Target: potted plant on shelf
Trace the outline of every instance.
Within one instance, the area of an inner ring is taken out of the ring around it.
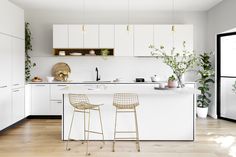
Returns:
[[[176,79],[174,75],[173,75],[169,77],[168,80],[168,87],[171,88],[177,88],[178,84]]]
[[[164,46],[162,46],[158,49],[156,48],[152,45],[149,47],[152,49],[151,54],[157,58],[158,59],[163,59],[163,62],[171,68],[177,79],[179,88],[183,88],[184,87],[184,83],[182,81],[183,74],[188,70],[194,66],[197,60],[197,59],[196,55],[192,52],[187,51],[185,46],[186,42],[183,42],[183,50],[181,53],[177,52],[176,54],[175,49],[176,48],[173,48],[170,55],[168,55],[165,51]]]
[[[211,93],[209,92],[210,88],[210,83],[214,83],[214,80],[212,79],[214,75],[214,70],[210,61],[210,55],[213,53],[204,53],[200,55],[199,59],[199,63],[200,69],[198,70],[199,76],[200,74],[200,79],[198,79],[199,86],[198,88],[201,92],[202,93],[198,96],[197,103],[197,113],[198,117],[202,118],[206,118],[208,113],[208,107],[211,102],[210,97],[211,97]]]
[[[37,65],[34,63],[32,63],[31,58],[29,54],[30,51],[32,51],[32,45],[31,40],[32,40],[30,28],[29,29],[30,24],[26,22],[25,25],[25,80],[28,81],[30,80],[31,74],[31,68]]]

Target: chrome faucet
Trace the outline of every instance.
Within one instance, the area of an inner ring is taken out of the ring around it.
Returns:
[[[99,72],[97,66],[95,70],[96,72],[96,81],[99,81],[101,78],[99,74]]]

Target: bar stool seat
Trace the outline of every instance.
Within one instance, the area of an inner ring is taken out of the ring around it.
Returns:
[[[69,131],[67,144],[66,145],[66,150],[70,151],[70,148],[68,147],[70,139],[70,136],[72,129],[74,118],[75,113],[83,113],[84,115],[84,142],[85,140],[87,144],[86,149],[86,155],[90,155],[90,153],[88,150],[89,139],[89,135],[90,133],[102,135],[102,139],[103,143],[104,146],[104,137],[102,121],[100,107],[100,106],[104,104],[91,104],[87,96],[83,94],[69,94],[69,99],[70,103],[73,107],[74,110]],[[95,131],[90,130],[90,110],[94,110],[99,112],[99,118],[100,122],[101,132]],[[86,126],[86,114],[88,114],[88,125],[86,129]],[[103,146],[102,146],[99,148],[103,148]],[[87,132],[87,136],[86,138],[86,134]]]

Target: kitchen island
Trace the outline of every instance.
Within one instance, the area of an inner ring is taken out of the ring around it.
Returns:
[[[163,140],[194,141],[195,133],[195,115],[196,95],[200,92],[193,87],[188,87],[181,89],[159,90],[154,90],[154,84],[149,85],[145,84],[141,85],[102,84],[78,86],[72,86],[66,87],[61,90],[63,95],[62,140],[67,140],[69,128],[73,112],[73,108],[69,102],[68,94],[72,93],[75,94],[86,94],[89,98],[91,103],[100,104],[104,104],[101,108],[104,131],[105,136],[105,140],[113,140],[115,109],[112,104],[113,100],[113,93],[137,93],[139,96],[140,106],[137,107],[140,140]],[[71,138],[76,140],[83,139],[83,114],[76,113],[74,124],[72,129]],[[120,115],[117,128],[119,130],[134,130],[134,116],[129,114]],[[95,111],[91,116],[91,130],[100,131],[98,116]],[[91,140],[97,140],[102,139],[97,135],[91,135]]]

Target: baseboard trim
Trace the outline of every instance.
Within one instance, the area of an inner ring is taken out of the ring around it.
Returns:
[[[26,121],[26,118],[23,119],[11,125],[0,131],[0,135],[7,131],[8,130],[15,127],[20,125]]]
[[[62,119],[62,116],[56,115],[31,115],[26,118],[28,119]]]
[[[234,119],[227,118],[223,117],[219,117],[219,119],[220,119],[232,122],[236,122],[236,120]]]

